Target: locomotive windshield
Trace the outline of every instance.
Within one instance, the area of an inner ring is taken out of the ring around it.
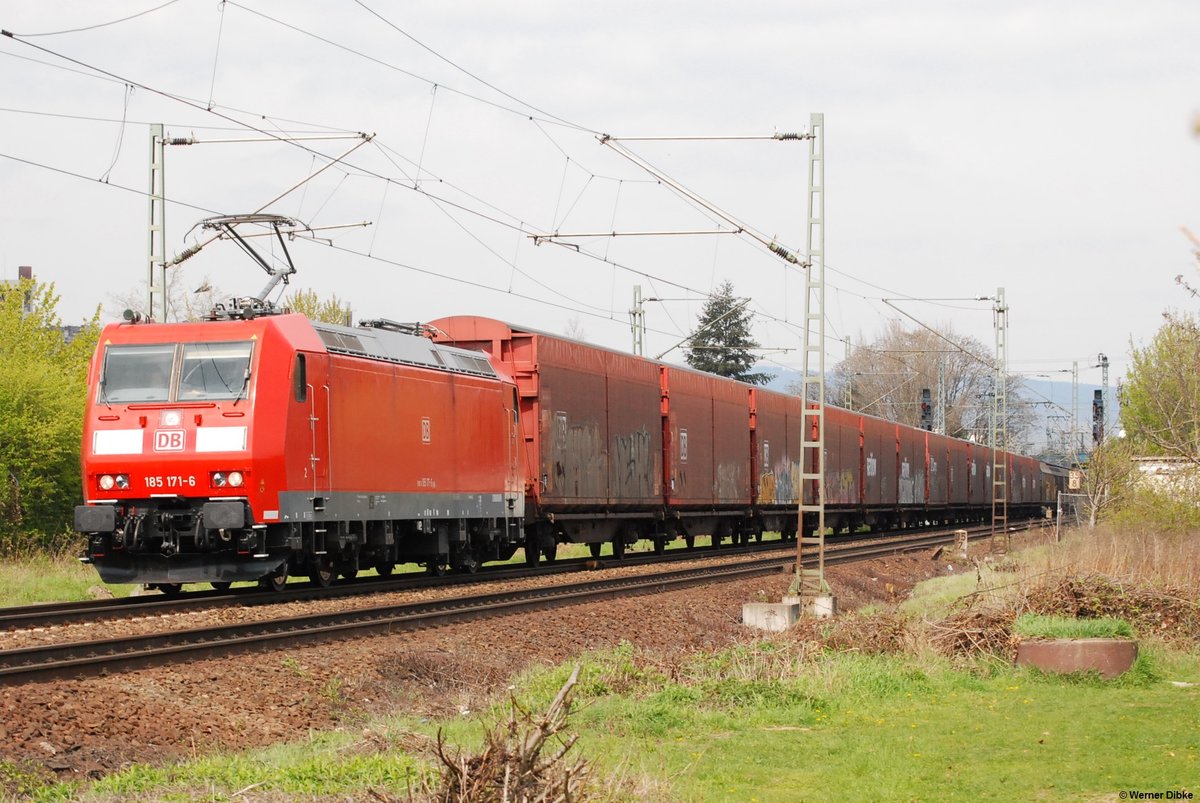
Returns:
[[[175,348],[173,344],[109,346],[106,351],[98,399],[100,403],[169,401],[170,380]]]
[[[244,395],[248,384],[252,346],[251,342],[219,342],[211,343],[136,345],[111,345],[106,350],[99,390],[96,400],[98,404],[236,399]],[[178,363],[178,373],[172,372]]]
[[[200,343],[183,345],[179,391],[178,397],[181,401],[237,398],[242,395],[248,382],[251,345],[248,341],[227,343]]]

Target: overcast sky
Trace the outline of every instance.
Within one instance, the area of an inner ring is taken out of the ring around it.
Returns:
[[[693,329],[703,295],[727,277],[750,303],[768,369],[801,365],[802,277],[752,238],[737,234],[573,239],[575,245],[535,244],[529,234],[713,230],[730,223],[684,199],[596,137],[757,135],[806,130],[813,111],[825,114],[829,360],[844,356],[844,337],[869,341],[897,311],[881,299],[976,298],[1005,288],[1010,311],[1009,359],[1013,372],[1058,372],[1079,361],[1082,381],[1099,384],[1096,353],[1111,357],[1114,382],[1126,369],[1130,344],[1149,341],[1165,309],[1194,307],[1174,276],[1200,281],[1182,225],[1200,232],[1200,46],[1200,2],[1140,2],[549,2],[178,0],[119,1],[0,4],[0,63],[0,278],[14,278],[20,264],[57,285],[68,322],[143,285],[146,273],[149,122],[165,122],[169,135],[213,139],[365,132],[376,136],[332,169],[265,208],[317,227],[369,222],[370,226],[322,231],[333,244],[295,242],[296,286],[342,297],[363,317],[424,321],[450,314],[482,314],[629,350],[632,288],[664,301],[647,303],[647,355],[663,353]],[[802,254],[805,247],[807,143],[767,141],[627,142],[627,147],[728,216]],[[345,139],[281,144],[211,144],[167,148],[168,253],[176,254],[196,240],[193,224],[210,215],[256,211],[356,144]],[[230,293],[254,294],[264,275],[232,245],[212,245],[173,272],[190,289],[208,281]],[[907,301],[892,302],[914,319],[993,343],[991,303]]]

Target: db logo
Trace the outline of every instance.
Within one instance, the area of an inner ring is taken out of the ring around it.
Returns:
[[[180,430],[157,430],[154,434],[154,451],[184,451],[185,439],[184,431]]]

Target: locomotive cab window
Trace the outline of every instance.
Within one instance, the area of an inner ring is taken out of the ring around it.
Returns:
[[[175,345],[171,344],[161,345],[117,345],[107,346],[97,396],[97,404],[139,402],[164,402],[169,400],[171,372],[174,360]]]
[[[298,353],[295,357],[295,362],[293,371],[294,391],[294,396],[296,402],[305,402],[307,398],[306,359],[304,354]]]
[[[182,354],[178,399],[182,401],[199,400],[232,399],[241,398],[246,392],[250,376],[250,360],[252,343],[247,342],[184,343]]]

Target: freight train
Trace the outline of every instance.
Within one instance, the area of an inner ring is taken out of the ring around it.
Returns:
[[[105,327],[90,368],[82,453],[84,503],[75,509],[75,529],[87,537],[87,557],[107,583],[146,583],[174,593],[183,583],[253,581],[279,589],[295,574],[324,585],[368,567],[388,575],[398,563],[418,563],[432,572],[473,571],[483,562],[508,560],[521,548],[530,564],[554,558],[558,543],[588,543],[595,556],[607,542],[616,556],[642,538],[660,551],[674,539],[748,540],[771,530],[793,539],[799,528],[802,408],[798,397],[480,317],[450,317],[421,326],[374,320],[354,327],[315,323],[298,314],[253,314],[249,311],[191,323],[118,323]],[[827,523],[834,531],[985,520],[991,515],[993,454],[990,448],[828,406],[825,413]],[[1010,514],[1023,517],[1053,503],[1064,473],[1032,458],[1009,454],[1008,503]]]

